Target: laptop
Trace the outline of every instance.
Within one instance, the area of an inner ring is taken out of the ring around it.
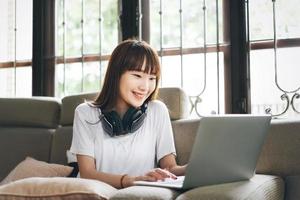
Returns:
[[[135,185],[140,185],[166,187],[185,190],[201,186],[225,183],[252,179],[255,172],[257,161],[259,156],[270,125],[271,115],[232,114],[229,115],[218,115],[202,117],[199,124],[198,130],[186,170],[185,176],[179,176],[176,180],[172,179],[166,179],[163,181],[152,182],[142,181],[135,181]]]

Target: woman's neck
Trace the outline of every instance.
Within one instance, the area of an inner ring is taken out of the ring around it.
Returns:
[[[122,103],[118,102],[114,108],[114,109],[122,119],[124,115],[126,113],[130,106],[131,105],[125,104],[127,103]]]

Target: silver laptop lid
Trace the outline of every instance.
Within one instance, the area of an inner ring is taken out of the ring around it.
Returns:
[[[220,115],[204,117],[200,120],[200,123],[193,147],[193,148],[187,168],[183,185],[183,189],[187,189],[205,185],[217,184],[236,181],[245,180],[249,179],[254,175],[257,162],[259,155],[270,125],[271,116],[267,115],[248,115],[250,114],[234,115]]]

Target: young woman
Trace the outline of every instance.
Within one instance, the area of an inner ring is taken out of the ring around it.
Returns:
[[[84,103],[78,106],[75,111],[73,130],[73,138],[70,151],[77,155],[77,159],[79,167],[80,177],[85,178],[96,179],[107,183],[117,188],[131,187],[136,180],[153,181],[162,180],[166,178],[172,178],[176,179],[176,175],[183,175],[185,171],[185,166],[177,166],[175,159],[175,149],[171,125],[167,108],[162,102],[155,100],[161,71],[158,57],[155,51],[146,43],[142,41],[128,40],[119,44],[113,52],[110,58],[102,90],[94,102],[90,103]]]

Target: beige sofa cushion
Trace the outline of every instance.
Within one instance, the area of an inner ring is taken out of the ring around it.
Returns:
[[[243,181],[223,184],[208,186],[201,187],[190,190],[182,194],[175,199],[178,200],[199,200],[197,199],[206,200],[240,200],[283,200],[284,196],[284,183],[282,179],[278,177],[274,176],[264,175],[255,175],[251,180],[247,181]]]
[[[40,128],[28,127],[4,127],[0,126],[0,144],[1,148],[0,153],[0,181],[7,176],[9,172],[28,156],[34,157],[39,160],[48,161],[50,153],[53,136],[55,130],[53,129]]]
[[[59,127],[56,131],[53,138],[52,143],[51,153],[50,160],[51,163],[65,164],[69,163],[67,161],[66,151],[70,149],[72,138],[73,127],[71,126],[61,126],[63,127]]]
[[[27,200],[32,199],[55,200],[98,200],[107,199],[116,192],[116,189],[105,183],[99,181],[86,179],[57,177],[47,178],[33,177],[35,178],[28,178],[13,182],[9,184],[4,185],[0,187],[0,200]]]
[[[200,123],[200,119],[182,119],[184,120],[180,120],[172,121],[172,125],[174,136],[174,140],[176,149],[177,159],[178,164],[182,165],[187,163],[189,159],[192,149],[195,137],[197,133],[198,127]]]
[[[168,87],[165,88],[159,88],[158,99],[165,103],[169,110],[169,112],[171,120],[175,120],[188,118],[189,114],[189,100],[187,95],[183,89],[175,87],[174,88]]]
[[[164,102],[168,108],[171,120],[174,120],[186,118],[189,116],[189,101],[188,97],[184,91],[180,88],[174,88],[159,88],[158,99]],[[89,101],[93,100],[97,97],[98,93],[82,93],[84,94],[73,95],[65,97],[62,100],[62,107],[60,124],[64,126],[71,125],[73,124],[74,113],[75,109],[77,106],[85,101]]]
[[[73,169],[72,167],[62,165],[58,164],[51,164],[41,161],[36,160],[30,157],[27,157],[27,158],[16,166],[0,184],[1,185],[7,184],[14,181],[30,177],[61,177],[70,175]]]
[[[7,126],[17,126],[51,128],[56,128],[58,125],[60,113],[60,101],[52,97],[32,97],[30,98],[0,98],[0,109],[1,113],[6,113],[0,115],[0,124]]]
[[[168,200],[175,199],[180,193],[177,191],[171,189],[158,187],[137,186],[132,186],[124,189],[119,190],[116,194],[111,197],[110,200],[142,200],[140,199],[147,200]]]
[[[265,174],[269,174],[281,176],[286,177],[284,176],[300,175],[300,158],[299,154],[300,150],[300,120],[282,119],[276,119],[272,120],[270,130],[262,150],[257,166],[257,173]]]
[[[98,93],[81,93],[83,94],[73,95],[67,96],[62,99],[62,106],[60,124],[64,126],[73,124],[74,112],[76,107],[80,104],[86,101],[90,101],[95,100],[96,96],[97,98]]]

